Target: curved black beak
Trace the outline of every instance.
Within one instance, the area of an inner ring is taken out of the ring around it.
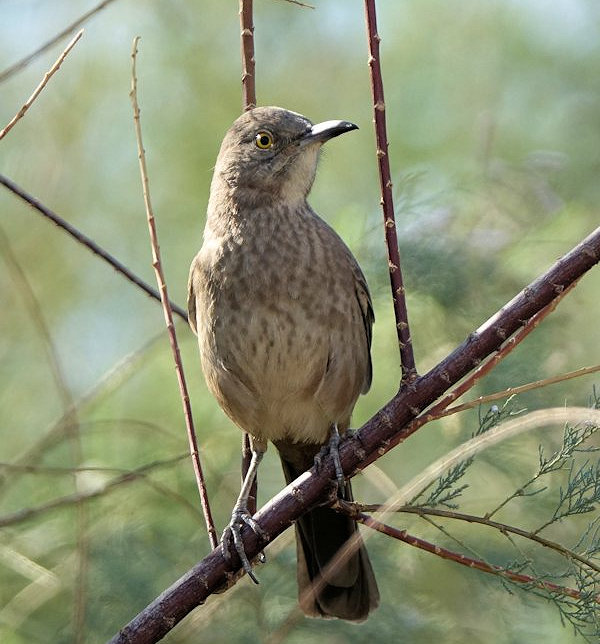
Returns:
[[[304,145],[315,142],[319,142],[323,143],[332,138],[353,130],[359,129],[357,125],[347,121],[335,120],[330,120],[313,125],[299,141],[300,145]]]

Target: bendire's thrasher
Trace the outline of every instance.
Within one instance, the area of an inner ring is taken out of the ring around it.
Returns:
[[[312,466],[315,456],[332,436],[347,429],[358,395],[369,390],[372,373],[370,351],[373,310],[365,276],[345,243],[308,205],[307,196],[314,181],[321,144],[332,138],[357,128],[351,122],[329,121],[315,125],[303,116],[277,107],[260,107],[246,112],[233,123],[222,143],[212,181],[202,248],[191,264],[189,283],[189,322],[198,336],[202,367],[208,386],[227,415],[251,436],[253,459],[233,514],[229,530],[238,531],[243,523],[254,524],[247,510],[248,493],[269,440],[277,447],[288,483]],[[308,615],[363,621],[380,597],[364,543],[333,569],[324,570],[331,558],[358,529],[353,521],[324,506],[308,512],[296,523],[299,595],[301,608]],[[312,590],[313,584],[322,574],[324,583]],[[247,570],[252,572],[242,549],[241,556]],[[351,498],[350,484],[345,484],[347,498]]]

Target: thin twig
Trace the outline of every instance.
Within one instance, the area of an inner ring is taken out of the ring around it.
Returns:
[[[510,397],[529,391],[583,376],[600,371],[600,365],[589,366],[555,376],[524,384],[520,386],[510,387],[502,391],[482,396],[462,404],[453,406],[446,409],[435,417],[438,418],[464,411],[476,407],[487,404],[494,401]]]
[[[0,183],[21,199],[27,203],[35,210],[51,221],[81,244],[86,247],[110,265],[120,274],[157,301],[161,302],[161,296],[156,290],[141,279],[117,259],[106,251],[95,242],[20,187],[11,180],[0,174]],[[177,315],[187,323],[187,312],[171,301],[170,306]]]
[[[24,508],[0,517],[0,528],[18,524],[30,519],[47,513],[58,508],[69,506],[97,498],[117,489],[123,484],[135,481],[145,476],[150,471],[156,468],[173,464],[181,460],[181,455],[173,458],[149,463],[122,474],[93,489],[82,491],[78,493],[64,496],[54,499],[39,506]]]
[[[116,390],[125,380],[126,372],[133,373],[148,349],[159,341],[163,341],[163,332],[146,342],[142,348],[128,354],[122,358],[96,381],[93,386],[74,402],[73,406],[64,412],[43,431],[38,439],[27,447],[11,464],[15,469],[11,470],[11,476],[5,476],[1,473],[6,464],[0,465],[0,496],[17,483],[21,473],[34,462],[42,458],[48,448],[58,443],[69,430],[69,425],[72,414],[77,414],[86,407],[97,401],[100,396],[106,396],[112,391]]]
[[[69,35],[73,32],[95,14],[114,1],[112,0],[104,0],[87,12],[74,22],[68,26],[39,48],[0,73],[0,83],[6,80],[11,76],[27,66],[29,63],[52,47],[58,42]]]
[[[283,1],[300,6],[300,7],[314,9],[316,8],[312,5],[302,2],[298,0],[283,0]]]
[[[545,426],[569,423],[575,423],[592,422],[600,425],[600,410],[583,407],[558,407],[538,410],[513,418],[493,427],[484,433],[475,436],[452,450],[421,470],[418,475],[400,488],[386,504],[392,507],[398,507],[410,503],[437,478],[449,469],[482,451],[500,442],[525,432]]]
[[[197,484],[210,542],[212,549],[217,546],[217,537],[212,516],[204,477],[200,460],[199,451],[193,420],[191,406],[174,324],[172,311],[169,302],[166,283],[162,269],[158,239],[153,211],[150,196],[148,175],[146,166],[145,151],[143,146],[139,107],[137,97],[137,83],[136,68],[137,46],[140,38],[136,37],[133,42],[132,57],[132,88],[130,93],[133,109],[135,130],[144,200],[152,250],[152,262],[161,296],[161,301],[175,365],[182,402],[191,455]]]
[[[394,209],[386,127],[384,94],[379,49],[380,38],[377,31],[375,0],[365,0],[365,9],[369,54],[368,60],[373,101],[376,147],[381,193],[381,203],[383,211],[385,235],[388,257],[388,264],[401,362],[402,372],[401,386],[412,382],[417,376],[409,325],[404,286],[400,262]]]
[[[83,35],[83,28],[70,42],[51,68],[45,75],[32,94],[13,118],[0,132],[0,140],[2,140],[6,135],[24,115],[30,107],[47,84],[51,77],[56,73],[71,50]]]
[[[421,517],[434,516],[482,525],[497,530],[503,534],[510,533],[535,542],[542,546],[555,551],[567,558],[573,559],[600,573],[600,566],[588,559],[554,541],[549,540],[534,533],[505,523],[495,521],[485,516],[479,516],[448,510],[419,506],[406,506],[394,507],[387,504],[363,504],[352,502],[348,502],[338,499],[334,507],[345,514],[353,518],[362,513],[381,512],[387,513],[391,512],[415,514]]]
[[[242,84],[243,106],[243,110],[247,111],[257,106],[255,83],[255,65],[253,11],[253,0],[240,0],[239,9],[241,32]]]
[[[243,111],[247,111],[256,106],[255,68],[254,45],[253,0],[239,0],[239,11],[241,32],[240,37],[242,72],[242,105]],[[250,466],[252,455],[250,436],[244,431],[242,438],[242,460],[241,465],[242,481],[244,481]],[[255,477],[248,497],[248,510],[252,515],[257,511],[258,477]]]
[[[401,530],[380,522],[367,515],[360,513],[354,517],[360,523],[382,533],[437,556],[474,569],[505,578],[516,583],[530,585],[553,594],[558,594],[580,599],[582,595],[578,590],[538,579],[529,575],[515,572],[500,566],[490,564],[482,560],[472,558],[452,551],[412,535],[405,530]],[[600,596],[595,596],[595,601],[600,604]]]

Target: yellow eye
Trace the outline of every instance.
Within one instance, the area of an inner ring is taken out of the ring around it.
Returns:
[[[274,144],[273,137],[269,132],[261,131],[256,134],[255,141],[256,145],[259,149],[266,150],[271,148]]]

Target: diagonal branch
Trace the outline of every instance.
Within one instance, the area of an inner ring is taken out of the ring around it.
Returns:
[[[520,344],[549,314],[553,312],[560,302],[576,285],[578,281],[574,281],[558,295],[553,301],[534,315],[520,328],[494,353],[490,355],[473,371],[451,391],[447,394],[433,406],[428,409],[426,414],[421,415],[412,422],[416,429],[429,422],[452,414],[462,410],[463,406],[454,406],[448,410],[448,406],[468,391]],[[396,443],[392,443],[389,447],[393,447]]]
[[[95,242],[68,222],[8,178],[0,174],[0,183],[22,200],[29,204],[32,208],[55,224],[82,245],[109,264],[120,274],[154,299],[160,302],[161,298],[159,292],[145,282],[118,260]],[[171,302],[171,307],[174,313],[187,322],[187,312],[176,304]]]
[[[33,52],[0,73],[0,83],[6,80],[10,77],[24,68],[37,57],[44,53],[52,47],[58,42],[69,35],[73,32],[95,14],[115,0],[104,0],[97,5],[78,18],[76,21],[69,25],[43,45]]]
[[[35,89],[31,96],[27,100],[17,113],[5,127],[0,132],[0,140],[2,140],[14,126],[24,115],[45,87],[50,79],[58,70],[67,56],[75,45],[83,35],[83,30],[80,30],[76,36],[72,39],[48,72],[47,71],[42,80]]]
[[[525,392],[540,388],[544,388],[551,385],[587,375],[600,371],[600,364],[587,367],[582,367],[576,370],[517,386],[508,388],[502,391],[480,396],[478,398],[445,409],[436,415],[436,419],[457,413],[498,400],[515,396]]]
[[[504,534],[510,533],[535,542],[542,546],[555,551],[567,558],[575,560],[582,564],[600,573],[600,567],[591,560],[582,556],[573,550],[567,548],[556,542],[545,538],[535,533],[504,523],[493,520],[485,516],[479,516],[456,511],[430,507],[418,506],[406,506],[396,507],[385,504],[363,504],[352,502],[348,502],[338,499],[335,503],[343,513],[362,522],[365,513],[380,512],[388,513],[393,512],[415,514],[421,517],[433,516],[482,525],[496,530]]]
[[[597,264],[600,260],[600,226],[503,307],[434,368],[404,388],[364,425],[340,445],[340,458],[343,469],[352,476],[369,463],[386,453],[392,440],[400,443],[414,432],[411,421],[457,383],[483,360],[495,351],[533,316],[550,303],[566,288]],[[226,582],[229,573],[221,551],[216,549],[165,591],[116,635],[110,640],[114,644],[153,642],[158,640],[186,615]],[[310,508],[323,501],[334,474],[333,460],[329,456],[322,461],[318,472],[314,467],[287,486],[256,514],[255,518],[268,538],[261,542],[253,531],[246,530],[243,535],[244,549],[250,559],[256,557],[260,551]],[[239,571],[240,563],[236,560],[234,568]]]
[[[401,530],[382,523],[367,515],[359,513],[354,519],[366,526],[425,551],[429,552],[437,556],[477,570],[502,577],[516,583],[534,587],[552,594],[564,595],[576,599],[580,599],[582,595],[581,591],[543,580],[496,565],[490,564],[482,560],[472,558],[447,549],[410,534],[405,530]],[[595,601],[600,604],[600,596],[596,596]]]

